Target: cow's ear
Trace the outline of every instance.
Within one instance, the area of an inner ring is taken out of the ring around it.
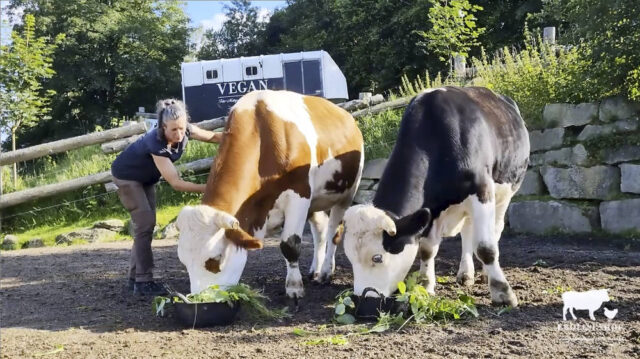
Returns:
[[[397,232],[397,236],[415,236],[423,232],[430,226],[432,220],[431,211],[427,208],[421,208],[415,212],[396,220],[395,223]]]
[[[184,231],[189,230],[199,234],[212,234],[214,229],[212,219],[213,211],[214,210],[207,206],[197,205],[199,206],[187,206],[183,207],[178,216],[176,221],[176,225],[180,231]]]
[[[398,254],[402,252],[407,244],[415,243],[415,236],[421,233],[428,228],[431,223],[432,217],[429,209],[425,208],[422,208],[411,214],[396,220],[394,224],[397,230],[396,235],[390,235],[387,233],[383,233],[383,248],[388,252],[392,254]]]
[[[261,249],[263,246],[263,242],[250,235],[242,229],[225,229],[225,237],[231,242],[237,246],[248,250]]]

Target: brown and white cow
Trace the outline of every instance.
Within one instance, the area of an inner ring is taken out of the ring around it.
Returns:
[[[301,238],[305,222],[309,219],[314,241],[314,257],[309,271],[315,281],[327,281],[334,271],[336,243],[332,240],[346,210],[351,203],[360,180],[364,159],[362,136],[352,116],[348,113],[325,99],[291,92],[266,90],[252,92],[242,97],[231,110],[225,130],[226,134],[210,172],[205,193],[201,205],[185,207],[178,216],[177,224],[180,230],[178,257],[188,270],[192,292],[198,292],[213,284],[226,286],[238,283],[247,259],[247,250],[262,248],[261,240],[270,230],[283,225],[280,247],[287,264],[286,293],[291,298],[303,297],[304,291],[298,262]],[[331,211],[329,217],[324,213],[326,209]]]

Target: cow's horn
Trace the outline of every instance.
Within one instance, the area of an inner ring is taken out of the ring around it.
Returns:
[[[381,222],[381,229],[387,233],[391,236],[395,236],[396,234],[396,226],[394,221],[389,216],[385,214],[382,221]]]

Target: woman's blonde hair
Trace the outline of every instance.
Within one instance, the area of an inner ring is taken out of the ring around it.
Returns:
[[[190,119],[185,105],[182,101],[175,99],[165,99],[158,102],[157,105],[158,128],[157,135],[159,140],[166,141],[166,138],[164,132],[164,126],[165,122],[169,121],[173,121],[184,118],[188,123]]]

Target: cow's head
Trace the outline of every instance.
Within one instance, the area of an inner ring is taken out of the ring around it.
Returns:
[[[240,229],[238,221],[234,216],[206,205],[199,205],[195,206],[185,206],[179,214],[176,223],[180,233],[178,245],[178,255],[181,262],[186,266],[189,276],[192,293],[197,293],[212,285],[228,286],[237,284],[243,271],[247,257],[247,250],[262,248],[262,242]]]
[[[351,207],[344,215],[344,250],[352,265],[354,276],[354,293],[361,296],[364,289],[370,287],[375,289],[384,296],[389,296],[395,291],[398,282],[405,278],[415,258],[418,248],[416,236],[422,233],[428,226],[431,220],[430,210],[423,208],[402,218],[398,218],[370,205],[358,205]],[[368,291],[367,296],[376,292]]]

